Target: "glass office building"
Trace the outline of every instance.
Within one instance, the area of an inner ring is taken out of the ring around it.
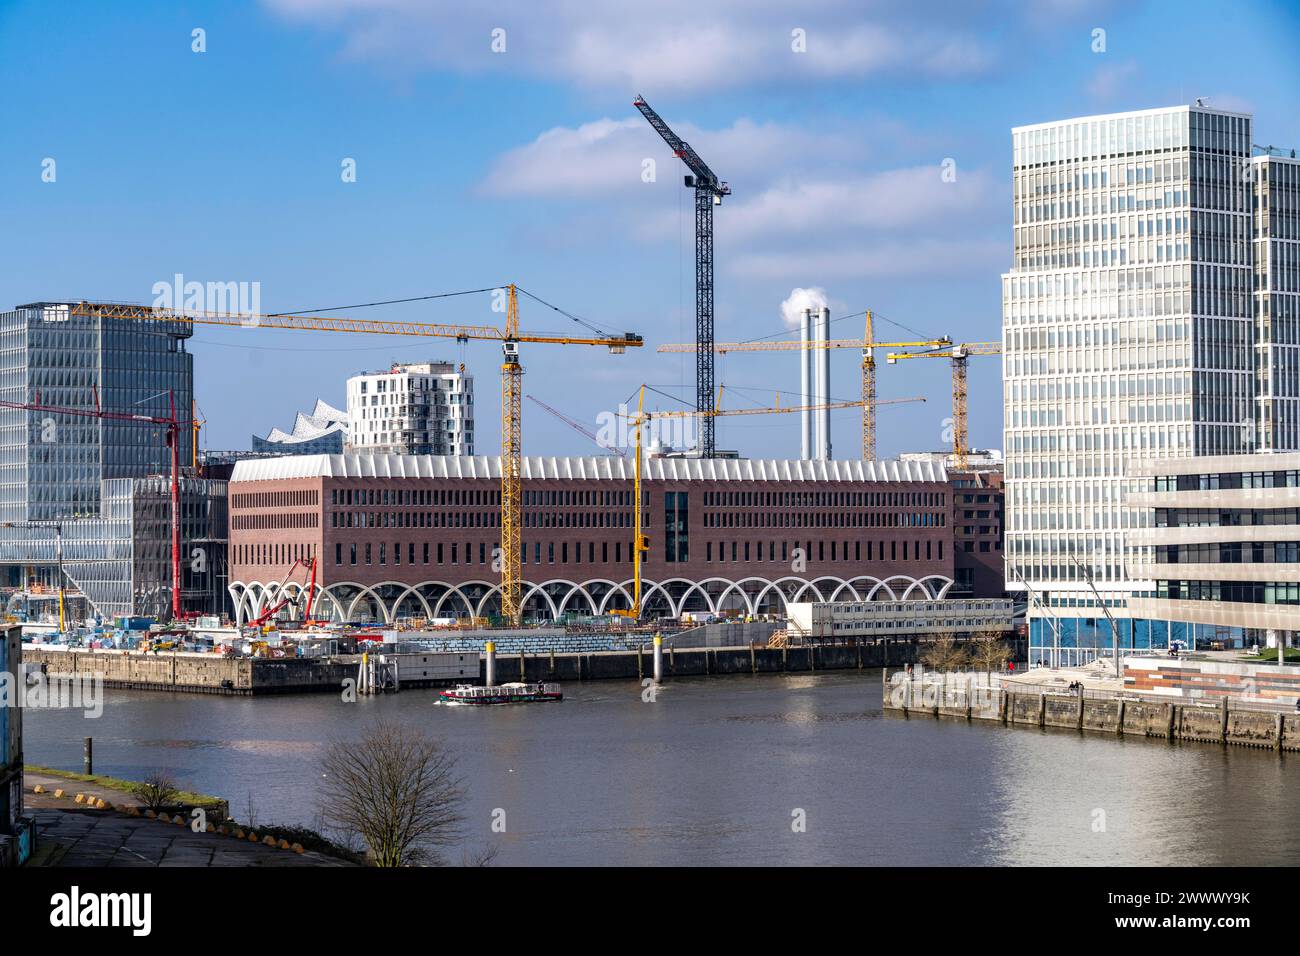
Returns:
[[[153,485],[139,480],[171,473],[165,425],[60,412],[59,408],[108,411],[164,418],[190,419],[194,365],[185,345],[192,328],[184,322],[127,320],[73,314],[68,303],[41,302],[0,313],[0,399],[10,403],[46,406],[40,409],[0,408],[0,579],[9,591],[58,587],[54,525],[62,524],[66,573],[71,586],[80,590],[100,614],[155,614],[150,585],[141,583],[154,573],[136,570],[124,575],[122,561],[150,563],[164,547],[170,568],[170,530],[144,520]],[[224,482],[213,482],[202,488],[187,486],[187,509],[224,509]],[[179,428],[181,464],[191,460],[192,429]],[[131,605],[119,592],[122,586],[152,609]],[[197,503],[211,495],[222,503]],[[170,604],[170,569],[165,584]]]
[[[1150,592],[1155,582],[1131,580],[1126,560],[1126,535],[1150,520],[1150,511],[1126,508],[1127,495],[1144,490],[1144,481],[1130,475],[1129,462],[1158,458],[1240,454],[1256,447],[1258,402],[1254,269],[1252,119],[1245,114],[1187,106],[1058,121],[1013,130],[1013,268],[1002,277],[1006,472],[1006,554],[1008,591],[1029,591],[1031,660],[1049,646],[1110,647],[1111,629],[1088,578],[1118,624],[1122,644],[1132,646],[1138,632],[1127,604],[1131,592]]]
[[[1255,196],[1253,207],[1253,280],[1256,368],[1258,391],[1255,414],[1259,450],[1271,452],[1300,449],[1300,163],[1295,150],[1284,151],[1267,148],[1252,159],[1251,178]]]

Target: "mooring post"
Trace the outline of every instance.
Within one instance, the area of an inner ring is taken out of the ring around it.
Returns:
[[[553,680],[556,675],[555,652],[554,647],[551,647],[549,654],[549,675]]]
[[[1169,713],[1166,736],[1169,741],[1175,740],[1175,732],[1178,710],[1178,706],[1171,702],[1169,705]]]
[[[1118,706],[1117,725],[1116,732],[1118,737],[1124,734],[1124,728],[1126,712],[1126,700],[1120,697]]]
[[[755,645],[751,642],[750,646],[751,668],[751,674],[757,674],[756,659],[756,654]]]
[[[1221,742],[1226,744],[1228,737],[1229,711],[1228,706],[1228,698],[1225,696],[1221,701]]]
[[[496,656],[495,643],[491,641],[486,641],[485,646],[486,665],[485,668],[485,686],[490,687],[495,686],[495,674]]]
[[[1041,728],[1045,726],[1046,700],[1046,694],[1040,691],[1039,695],[1038,724]]]
[[[1280,752],[1282,750],[1285,719],[1285,715],[1279,712],[1276,716],[1275,748]],[[89,743],[89,738],[86,739]]]
[[[93,739],[89,736],[84,738],[83,761],[83,773],[87,775],[93,775]]]
[[[1079,689],[1079,699],[1077,711],[1077,719],[1076,724],[1079,731],[1083,731],[1084,707],[1085,700],[1083,687]]]
[[[661,634],[656,634],[654,638],[653,649],[653,660],[654,684],[662,684],[663,676],[662,639]]]
[[[637,650],[637,676],[639,681],[643,679],[643,650],[642,645],[638,645]]]

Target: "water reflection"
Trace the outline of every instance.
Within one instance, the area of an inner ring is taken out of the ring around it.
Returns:
[[[444,735],[458,755],[468,791],[465,845],[500,844],[499,864],[1067,864],[1228,864],[1300,862],[1300,828],[1292,822],[1285,793],[1300,782],[1300,756],[1212,746],[881,715],[879,675],[830,673],[678,681],[664,687],[655,703],[644,703],[637,683],[568,684],[563,705],[477,709],[432,707],[432,693],[419,690],[347,705],[333,696],[249,699],[107,691],[103,718],[86,722],[77,712],[31,711],[26,716],[26,754],[31,762],[79,769],[82,736],[94,735],[97,770],[137,777],[155,767],[169,767],[187,787],[226,796],[240,813],[251,799],[262,821],[312,824],[323,742],[356,734],[371,715],[410,722]],[[506,810],[507,833],[490,831],[496,809]],[[807,830],[792,828],[795,811],[802,811]]]

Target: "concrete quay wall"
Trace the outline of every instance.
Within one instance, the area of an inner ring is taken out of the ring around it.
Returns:
[[[1210,704],[1174,699],[1142,699],[1126,693],[1104,695],[1092,690],[1087,696],[1021,691],[993,685],[982,675],[947,675],[948,681],[911,679],[900,673],[884,683],[883,704],[886,712],[907,717],[926,716],[992,721],[1008,726],[1069,729],[1117,736],[1126,735],[1300,752],[1300,714],[1245,706],[1224,697]]]
[[[264,695],[290,693],[339,692],[344,680],[357,678],[359,657],[260,659],[222,657],[218,655],[169,651],[156,654],[122,650],[54,649],[24,645],[24,660],[41,666],[50,679],[72,679],[80,675],[97,676],[107,687],[235,695]],[[666,677],[718,676],[894,667],[915,663],[917,646],[909,641],[884,641],[874,644],[784,647],[665,647],[663,654]],[[652,650],[644,649],[579,653],[496,654],[497,682],[550,680],[565,681],[643,679],[653,674]],[[486,660],[479,660],[479,681],[486,679]]]

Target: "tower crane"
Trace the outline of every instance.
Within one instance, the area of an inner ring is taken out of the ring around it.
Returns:
[[[959,471],[968,468],[969,445],[968,441],[967,362],[971,355],[991,355],[1002,354],[1001,342],[981,342],[977,343],[962,343],[931,351],[917,352],[889,353],[887,357],[888,364],[895,364],[898,360],[916,358],[947,358],[951,360],[952,376],[953,441],[954,464]]]
[[[530,394],[525,397],[574,430],[588,438],[599,446],[603,447],[597,435],[593,433],[582,424]],[[626,453],[623,449],[616,447],[608,449],[621,457],[626,457]]]
[[[692,410],[648,413],[644,411],[644,385],[639,389],[637,412],[627,417],[634,435],[635,455],[634,459],[633,572],[633,596],[631,609],[613,609],[610,613],[636,621],[640,618],[642,583],[641,573],[642,555],[649,551],[649,540],[643,530],[642,474],[643,450],[642,434],[644,426],[653,418],[685,418],[706,416],[713,417],[776,414],[854,407],[861,405],[861,401],[838,401],[807,405],[780,406],[778,392],[775,406],[723,410],[719,409],[703,412]],[[923,396],[881,400],[879,406],[927,401]]]
[[[513,283],[508,285],[505,327],[425,323],[300,314],[230,313],[163,309],[150,306],[81,302],[70,307],[70,314],[113,319],[180,322],[231,327],[385,334],[450,338],[460,341],[487,340],[502,343],[501,556],[501,613],[506,622],[517,626],[520,620],[522,492],[521,390],[523,369],[520,363],[520,342],[568,345],[602,346],[619,355],[629,348],[643,346],[642,337],[632,332],[585,337],[523,333],[519,328],[518,287]]]
[[[695,189],[696,317],[696,411],[703,413],[715,410],[714,395],[714,274],[713,207],[721,204],[723,197],[731,194],[730,186],[721,180],[687,143],[680,138],[646,102],[643,96],[638,95],[633,104],[672,150],[674,155],[685,163],[691,174],[684,177],[684,186]],[[700,452],[703,458],[713,458],[715,453],[715,432],[713,418],[709,415],[701,420]]]
[[[172,589],[172,612],[174,620],[181,620],[185,615],[183,610],[180,565],[180,525],[179,456],[180,426],[193,423],[176,419],[174,393],[168,392],[171,413],[167,418],[129,412],[106,411],[99,407],[98,390],[95,390],[95,409],[57,406],[35,403],[0,401],[0,408],[49,413],[166,426],[166,445],[170,450],[170,482],[172,550],[171,563]],[[62,618],[61,526],[59,530],[61,614]]]
[[[885,348],[939,348],[951,346],[951,340],[945,337],[930,340],[907,342],[878,342],[874,340],[872,311],[867,311],[865,323],[865,333],[862,339],[841,339],[798,341],[791,340],[726,343],[715,343],[714,351],[719,354],[734,352],[753,352],[851,348],[861,349],[862,460],[875,460],[877,451],[875,408],[881,403],[876,400],[876,363],[873,350]],[[679,353],[693,350],[694,345],[674,343],[660,346],[657,351],[661,353]]]

